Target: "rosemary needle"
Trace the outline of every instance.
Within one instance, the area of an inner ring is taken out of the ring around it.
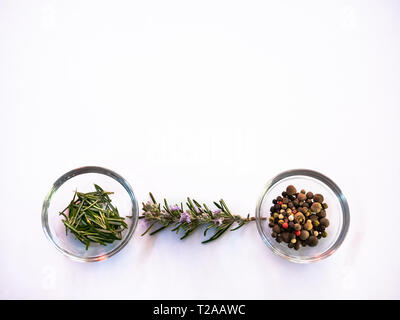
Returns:
[[[63,216],[62,222],[65,226],[67,235],[69,231],[81,242],[85,245],[87,250],[91,243],[98,243],[105,246],[108,243],[112,243],[116,240],[121,240],[123,231],[128,228],[125,218],[121,217],[116,207],[112,205],[110,197],[113,193],[104,191],[99,185],[94,184],[96,191],[87,193],[83,193],[75,191],[73,198],[67,207],[59,214]]]

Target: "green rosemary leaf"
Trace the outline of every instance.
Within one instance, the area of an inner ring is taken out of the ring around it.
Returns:
[[[141,236],[144,236],[155,224],[159,221],[154,221],[146,230]]]
[[[202,242],[203,244],[206,243],[210,242],[217,239],[218,238],[226,231],[228,230],[233,223],[234,222],[230,223],[225,227],[226,228],[221,229],[210,238],[209,239]]]
[[[244,223],[238,223],[240,224],[236,227],[230,230],[230,231],[234,231],[239,229],[240,228],[244,225],[246,224]]]
[[[153,204],[156,204],[157,203],[152,193],[150,191],[149,193],[150,197],[153,202]]]

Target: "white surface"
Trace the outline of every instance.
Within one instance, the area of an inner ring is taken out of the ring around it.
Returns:
[[[117,298],[144,299],[219,298],[223,299],[362,298],[400,298],[400,261],[398,213],[400,86],[400,3],[396,1],[213,1],[0,1],[0,197],[1,203],[0,298]],[[176,201],[191,196],[205,202],[224,198],[234,211],[241,214],[254,213],[256,202],[267,180],[283,170],[302,167],[317,170],[332,178],[342,188],[350,204],[352,224],[344,245],[331,257],[319,263],[308,265],[293,264],[274,255],[261,240],[254,224],[226,235],[214,243],[201,245],[202,235],[199,231],[182,243],[173,232],[165,232],[153,237],[140,238],[143,226],[139,225],[132,240],[122,252],[104,262],[83,264],[70,261],[59,253],[44,236],[40,220],[42,202],[52,183],[67,170],[84,165],[99,165],[115,170],[132,184],[139,201],[147,201],[147,192]]]

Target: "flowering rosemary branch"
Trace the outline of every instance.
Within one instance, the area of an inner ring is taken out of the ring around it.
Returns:
[[[182,230],[184,233],[180,240],[185,238],[198,228],[204,226],[204,237],[211,228],[215,230],[213,235],[201,243],[207,243],[217,239],[225,232],[231,228],[235,223],[237,224],[231,231],[237,230],[249,222],[256,219],[248,216],[244,219],[239,215],[233,215],[229,210],[223,199],[218,202],[213,202],[217,209],[212,211],[208,208],[206,204],[200,205],[196,200],[188,198],[186,204],[187,209],[185,210],[183,204],[170,206],[165,198],[163,206],[155,200],[154,196],[150,192],[150,197],[153,202],[142,203],[144,213],[138,219],[144,219],[148,223],[148,227],[142,236],[149,232],[153,227],[158,226],[158,228],[149,234],[152,235],[168,227],[172,227],[171,231],[178,233]]]

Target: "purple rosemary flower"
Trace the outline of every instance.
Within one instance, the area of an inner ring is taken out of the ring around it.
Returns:
[[[184,212],[182,213],[181,214],[179,222],[181,223],[184,222],[190,223],[191,222],[190,215],[186,212]]]
[[[173,205],[175,206],[170,206],[170,210],[173,211],[179,211],[181,208],[177,205]]]
[[[194,206],[194,208],[196,212],[196,213],[200,213],[199,208],[196,206]]]
[[[216,209],[218,210],[214,210],[212,211],[213,215],[216,215],[222,212],[220,209]]]
[[[217,225],[222,225],[223,221],[223,218],[218,218],[220,219],[214,220],[214,223]]]

